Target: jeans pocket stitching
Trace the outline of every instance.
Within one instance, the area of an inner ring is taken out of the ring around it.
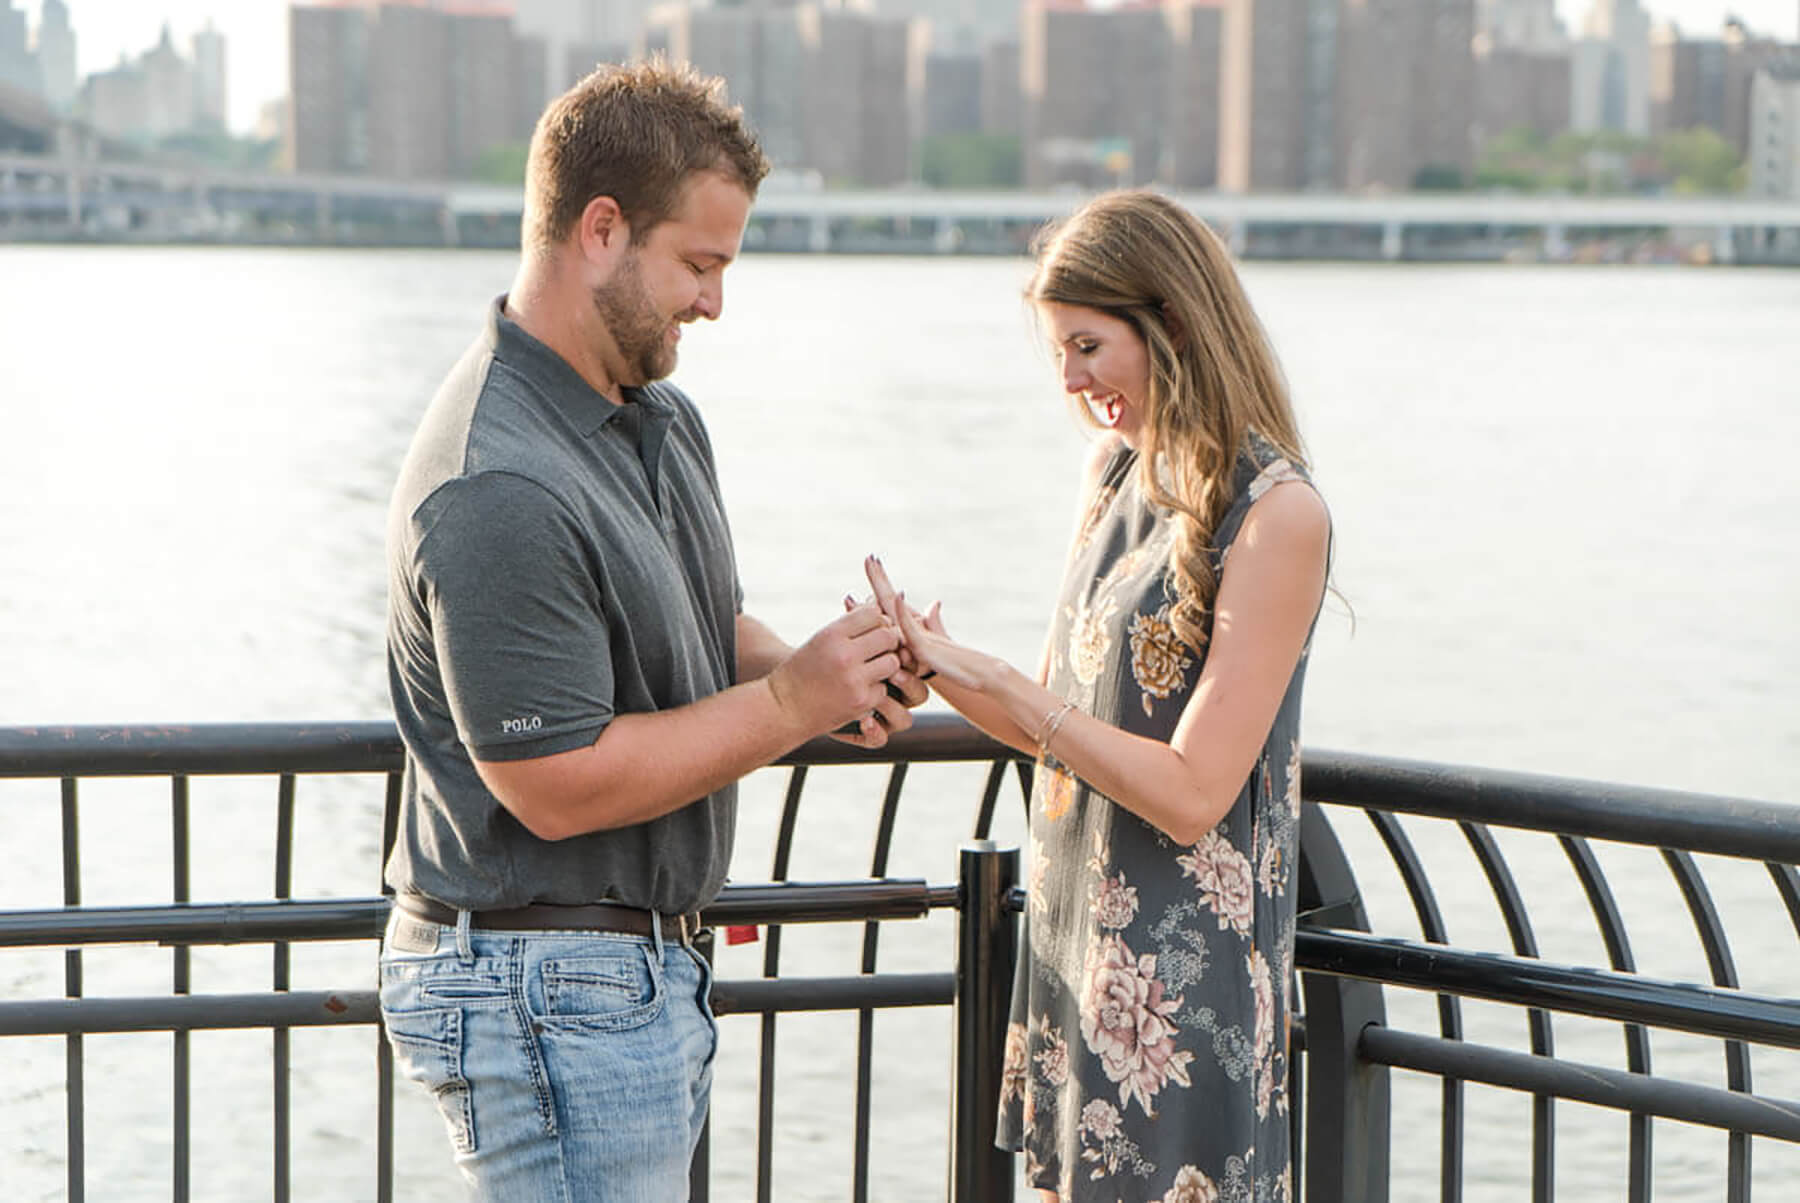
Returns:
[[[384,1028],[389,1042],[407,1076],[420,1083],[433,1095],[445,1120],[453,1148],[461,1154],[474,1154],[476,1146],[471,1091],[463,1071],[463,1015],[459,1008],[383,1009]],[[435,1035],[408,1028],[412,1023],[434,1022],[439,1030]]]
[[[545,1014],[533,1018],[545,1027],[594,1031],[624,1031],[644,1026],[654,1021],[667,1004],[663,976],[648,947],[637,949],[635,962],[618,957],[591,957],[559,958],[545,961],[540,970],[544,988]],[[626,1006],[611,1010],[564,1012],[556,1010],[564,994],[563,987],[577,985],[628,1000],[637,1000],[639,980],[647,983],[647,996]],[[573,965],[601,963],[628,964],[633,978],[628,982],[615,975],[575,969]]]

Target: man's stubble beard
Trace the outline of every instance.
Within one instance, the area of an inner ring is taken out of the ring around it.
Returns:
[[[671,322],[659,315],[643,284],[636,250],[629,252],[610,281],[593,289],[594,305],[625,363],[636,372],[637,379],[617,382],[626,387],[634,387],[669,376],[676,366],[677,350],[665,341]]]

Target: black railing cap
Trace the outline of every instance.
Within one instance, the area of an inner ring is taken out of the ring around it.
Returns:
[[[1493,769],[1413,761],[1335,751],[1308,751],[1303,758],[1302,789],[1308,800],[1631,843],[1800,865],[1800,805]]]

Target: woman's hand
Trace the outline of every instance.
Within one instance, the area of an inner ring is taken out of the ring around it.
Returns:
[[[895,591],[879,560],[872,556],[865,561],[865,570],[877,601],[884,613],[899,626],[904,646],[911,654],[919,678],[941,674],[948,682],[966,689],[981,690],[1001,664],[992,657],[961,645],[949,637],[941,616],[941,603],[934,603],[928,612],[922,615],[907,604],[903,593]]]

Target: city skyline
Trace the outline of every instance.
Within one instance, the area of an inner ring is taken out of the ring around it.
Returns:
[[[155,45],[165,21],[180,46],[209,22],[227,39],[228,125],[235,132],[249,132],[266,103],[286,95],[288,63],[286,41],[288,0],[66,0],[77,39],[77,71],[81,77],[117,65],[121,54],[134,58]],[[1728,15],[1736,15],[1754,29],[1789,41],[1800,36],[1797,0],[1644,0],[1643,6],[1654,20],[1674,22],[1692,36],[1718,29]],[[1592,0],[1555,0],[1557,14],[1576,35]],[[14,0],[34,30],[40,17],[41,0]]]

